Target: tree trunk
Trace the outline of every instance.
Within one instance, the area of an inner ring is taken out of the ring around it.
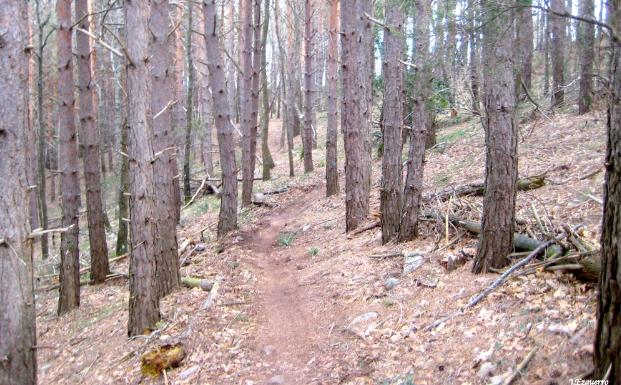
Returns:
[[[479,49],[479,33],[477,33],[476,16],[478,14],[475,1],[473,0],[468,0],[468,15],[470,20],[469,29],[470,50],[469,57],[470,82],[472,98],[472,102],[471,106],[473,115],[480,115],[479,74],[479,66],[480,62]]]
[[[252,61],[253,45],[253,23],[252,16],[253,0],[240,0],[240,21],[242,25],[242,29],[239,46],[244,50],[241,56],[242,79],[241,96],[241,131],[243,136],[242,143],[242,205],[247,205],[251,204],[252,189],[254,176],[254,154],[252,150],[253,135],[256,142],[256,127],[253,127],[252,120],[253,65]]]
[[[533,45],[533,21],[532,10],[530,7],[532,0],[525,0],[525,2],[519,4],[523,6],[518,11],[517,34],[519,58],[519,73],[520,83],[516,84],[516,89],[521,90],[521,81],[527,89],[530,90],[532,86],[532,63],[534,46]],[[525,95],[525,92],[519,90],[518,95]]]
[[[129,309],[128,332],[130,336],[149,333],[160,319],[158,288],[156,270],[157,240],[158,232],[155,199],[153,159],[154,153],[151,140],[153,136],[152,123],[150,72],[148,66],[150,56],[149,47],[150,35],[148,26],[150,11],[150,2],[128,1],[125,5],[125,25],[127,52],[127,75],[129,118],[129,138],[128,142],[130,209],[131,220],[130,224],[131,234],[130,250]]]
[[[403,78],[403,67],[402,63],[404,46],[403,31],[404,16],[398,0],[389,0],[385,6],[385,17],[384,42],[385,46],[383,61],[384,84],[383,117],[383,147],[382,168],[381,209],[382,243],[384,244],[390,241],[398,235],[401,220],[402,198],[402,166],[401,162],[403,115],[403,95],[404,91]]]
[[[171,48],[169,4],[169,0],[152,0],[149,19],[151,64],[150,73],[152,86],[151,95],[151,112],[158,115],[153,121],[153,150],[157,155],[153,163],[154,188],[157,193],[155,197],[155,204],[158,223],[156,266],[157,283],[159,296],[162,297],[170,293],[180,282],[174,199],[174,188],[176,188],[172,172],[172,152],[169,148],[175,144],[172,138],[172,114],[169,106],[173,92],[173,80],[170,75],[171,71],[172,53]]]
[[[611,98],[609,104],[607,129],[608,133],[604,195],[604,209],[601,240],[602,258],[598,289],[597,324],[595,336],[594,359],[594,379],[607,379],[610,384],[617,384],[621,382],[621,275],[621,188],[621,156],[621,104],[618,98]],[[614,47],[610,75],[612,91],[618,95],[621,93],[621,41],[610,39]],[[610,3],[615,11],[609,19],[617,32],[621,29],[620,4],[619,0],[615,0]]]
[[[553,14],[549,14],[552,32],[552,48],[551,52],[552,60],[552,92],[551,105],[553,108],[558,106],[564,102],[564,77],[565,55],[565,41],[566,37],[565,24],[565,18]],[[551,0],[551,9],[558,13],[565,13],[565,6],[563,0]]]
[[[327,98],[327,125],[326,148],[326,196],[336,195],[339,191],[338,172],[338,154],[337,150],[338,130],[337,94],[338,90],[338,64],[339,18],[339,0],[327,0],[330,6],[329,17],[328,51],[327,68],[328,87]]]
[[[304,126],[302,139],[304,155],[304,172],[308,173],[313,171],[312,145],[313,139],[313,122],[314,108],[313,104],[314,78],[313,68],[314,60],[314,38],[312,28],[312,20],[313,8],[310,0],[305,0],[305,28],[304,63],[305,67],[304,76],[305,83],[304,96]]]
[[[489,18],[484,25],[484,44],[483,51],[485,71],[484,75],[486,122],[485,127],[486,151],[486,191],[483,202],[482,231],[473,268],[474,273],[487,272],[490,267],[501,268],[508,264],[507,254],[511,253],[514,229],[517,170],[517,124],[515,120],[515,91],[512,58],[512,39],[500,32],[510,24],[510,14],[504,10],[512,4],[509,0],[503,0],[499,3],[489,0],[484,0],[482,4],[484,12]]]
[[[28,239],[29,230],[28,219],[28,206],[25,199],[28,189],[26,174],[27,161],[23,147],[28,129],[29,89],[28,79],[29,55],[25,47],[28,42],[28,4],[22,0],[3,3],[0,15],[0,34],[2,41],[0,48],[0,92],[3,96],[3,101],[0,105],[0,149],[0,174],[3,179],[12,182],[0,184],[0,269],[0,344],[0,357],[4,357],[0,365],[0,383],[5,384],[35,385],[37,381],[35,310],[33,286],[32,240]]]
[[[237,228],[237,182],[234,137],[234,129],[232,125],[226,78],[222,62],[218,32],[216,28],[216,0],[204,1],[204,14],[206,45],[209,74],[209,83],[213,98],[215,119],[222,172],[223,185],[218,225],[218,236],[221,237]]]
[[[203,162],[207,174],[213,176],[213,153],[212,148],[213,144],[212,133],[213,126],[212,107],[211,109],[212,97],[209,89],[208,80],[207,58],[206,47],[204,37],[204,25],[202,3],[199,4],[194,4],[196,11],[195,16],[196,18],[195,27],[200,36],[193,44],[193,50],[198,58],[195,71],[198,88],[200,112],[203,130],[202,135],[202,152]]]
[[[48,227],[48,221],[47,198],[45,168],[45,161],[46,153],[45,149],[46,141],[46,133],[44,121],[43,91],[44,87],[44,70],[43,66],[45,42],[44,25],[41,16],[40,4],[41,0],[35,1],[36,14],[38,29],[38,43],[36,61],[37,59],[37,107],[38,117],[37,121],[38,127],[38,141],[37,160],[38,182],[38,197],[39,209],[40,227],[45,231]],[[40,239],[41,245],[41,255],[43,260],[47,259],[49,254],[48,241],[48,234],[43,234]],[[54,187],[52,182],[52,189]]]
[[[72,41],[71,0],[59,0],[56,6],[58,22],[57,33],[58,55],[59,142],[59,166],[61,175],[62,197],[62,227],[74,226],[61,235],[61,249],[60,286],[58,309],[58,314],[61,315],[79,306],[80,300],[79,273],[79,220],[80,192],[79,181],[77,136],[75,124],[75,107],[72,53]]]
[[[371,32],[366,29],[366,19],[361,16],[370,8],[371,0],[352,0],[342,2],[340,15],[342,52],[341,56],[342,68],[341,80],[342,87],[341,125],[344,137],[345,151],[345,181],[346,203],[346,231],[351,231],[357,228],[361,222],[365,220],[369,212],[369,202],[371,162],[369,147],[369,127],[371,116],[370,104],[369,61],[369,48],[365,34]]]
[[[261,149],[263,165],[262,166],[262,175],[264,182],[271,179],[270,171],[275,165],[269,147],[269,130],[270,110],[267,71],[267,46],[269,27],[269,20],[270,0],[264,0],[264,13],[261,37],[261,87],[262,91],[261,95],[262,99],[261,128]],[[275,82],[271,84],[275,92],[277,91]]]
[[[80,140],[84,148],[83,168],[86,191],[86,202],[91,264],[91,278],[94,283],[103,283],[109,273],[108,252],[103,215],[103,208],[101,194],[101,158],[97,128],[95,120],[95,105],[93,99],[93,82],[91,78],[91,51],[90,36],[76,31],[76,43],[78,63],[79,100]],[[75,0],[76,19],[80,20],[79,26],[82,30],[89,31],[89,17],[88,0]]]
[[[543,16],[545,20],[544,37],[544,78],[543,91],[544,95],[548,95],[550,86],[550,64],[550,28],[550,16],[548,12],[545,12]]]
[[[579,32],[580,60],[580,87],[578,100],[579,114],[583,114],[589,112],[592,107],[592,76],[593,70],[594,42],[594,37],[595,29],[593,23],[582,22],[578,24]],[[580,0],[580,15],[584,18],[594,18],[594,5],[593,0]]]
[[[412,126],[409,132],[409,146],[407,166],[407,174],[404,187],[402,211],[400,215],[399,241],[402,242],[414,239],[418,232],[417,228],[422,190],[425,146],[427,137],[426,132],[429,126],[429,116],[427,104],[431,91],[431,73],[432,69],[429,56],[429,27],[431,20],[431,0],[417,0],[415,4],[417,12],[416,29],[416,48],[415,63],[418,69],[415,79],[414,87],[412,114]]]
[[[183,176],[183,183],[184,199],[186,202],[190,200],[192,196],[190,181],[191,177],[190,162],[191,158],[192,138],[193,105],[194,87],[194,67],[192,53],[192,40],[193,8],[190,4],[188,8],[188,23],[186,41],[186,55],[188,66],[188,82],[186,100],[186,109],[184,151]]]
[[[127,220],[129,219],[129,199],[127,195],[129,192],[129,177],[128,172],[129,166],[127,156],[122,155],[120,173],[119,178],[120,178],[118,194],[118,225],[116,245],[116,256],[128,253],[128,224]],[[122,119],[120,139],[120,149],[123,154],[127,154],[128,148],[128,135],[129,127],[127,119],[127,108],[125,107]],[[124,104],[127,103],[126,97],[124,97]]]

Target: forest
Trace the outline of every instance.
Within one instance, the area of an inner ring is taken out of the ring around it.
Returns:
[[[621,0],[0,0],[0,385],[61,384],[361,384],[402,385],[621,384]]]

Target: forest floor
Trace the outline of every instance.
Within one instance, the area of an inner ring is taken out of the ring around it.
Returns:
[[[502,376],[512,372],[534,347],[540,348],[516,384],[567,384],[591,369],[595,311],[595,290],[568,274],[538,270],[532,274],[515,276],[474,308],[430,331],[426,327],[437,319],[455,312],[497,278],[497,274],[472,275],[470,261],[450,272],[442,266],[447,257],[474,252],[477,238],[456,228],[434,221],[422,221],[419,239],[409,243],[381,245],[381,230],[377,227],[355,234],[345,234],[343,180],[340,194],[325,199],[323,145],[314,153],[316,171],[304,176],[297,160],[296,177],[289,179],[286,152],[279,150],[280,120],[272,123],[270,143],[276,164],[271,182],[256,182],[257,192],[289,187],[287,192],[266,196],[267,205],[240,210],[240,230],[218,243],[214,237],[218,200],[208,195],[184,211],[179,229],[179,243],[189,240],[191,244],[181,257],[190,263],[182,268],[182,276],[199,276],[222,282],[213,307],[201,309],[208,293],[199,289],[179,289],[161,301],[162,321],[153,335],[127,340],[127,279],[119,278],[100,286],[83,286],[81,308],[61,317],[56,317],[57,290],[37,293],[39,381],[44,384],[134,384],[138,383],[199,384],[475,384],[502,383]],[[550,232],[562,223],[584,225],[581,235],[595,245],[599,240],[603,171],[605,144],[604,116],[602,112],[584,116],[561,115],[520,124],[520,177],[547,172],[548,183],[542,188],[518,194],[518,216],[521,231],[538,232],[533,209]],[[482,199],[473,197],[439,203],[431,193],[456,185],[484,180],[484,135],[477,121],[471,120],[440,128],[437,145],[427,152],[423,211],[436,210],[478,220]],[[181,342],[188,354],[180,366],[155,379],[141,376],[139,359],[146,350],[168,341]],[[423,265],[403,275],[404,258],[374,258],[370,256],[398,251],[418,252]],[[380,161],[374,160],[370,224],[378,221]],[[114,271],[127,272],[127,259],[112,265]]]

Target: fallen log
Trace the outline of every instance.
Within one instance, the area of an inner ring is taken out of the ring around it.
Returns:
[[[183,277],[181,278],[181,282],[185,287],[192,288],[199,288],[205,291],[209,291],[213,288],[214,283],[206,279],[205,279],[198,277]]]
[[[485,194],[485,183],[473,183],[445,189],[435,194],[431,194],[426,197],[428,199],[433,198],[437,198],[443,201],[448,199],[452,196],[481,196]],[[546,174],[542,174],[518,179],[517,184],[517,189],[520,191],[526,191],[539,188],[545,185]]]
[[[531,251],[536,249],[542,242],[538,240],[519,233],[514,233],[513,246],[516,251]],[[453,216],[449,216],[448,219],[453,224],[461,227],[472,233],[477,234],[481,234],[481,226],[478,222],[469,221]],[[551,258],[562,254],[562,250],[560,246],[555,243],[545,250],[545,258]],[[444,216],[438,213],[431,213],[424,216],[443,220]]]

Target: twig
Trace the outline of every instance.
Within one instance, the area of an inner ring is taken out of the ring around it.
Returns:
[[[31,239],[50,233],[64,233],[72,229],[75,225],[73,224],[69,226],[64,228],[47,229],[45,230],[40,229],[36,229],[31,233],[27,237]],[[4,242],[4,240],[1,241],[0,244]]]
[[[125,57],[123,54],[105,42],[97,36],[83,29],[76,27],[74,29],[87,35],[92,38],[99,44],[103,47],[109,50],[116,55],[122,58]]]
[[[522,372],[534,357],[540,347],[537,344],[519,364],[511,375],[504,381],[502,385],[511,385],[518,377],[522,375]]]
[[[193,203],[195,199],[202,190],[204,187],[207,181],[208,177],[204,178],[199,187],[195,193],[187,203],[181,208],[182,210],[185,209]]]

